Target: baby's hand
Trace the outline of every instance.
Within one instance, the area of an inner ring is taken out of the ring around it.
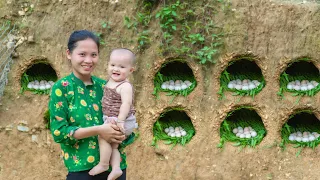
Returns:
[[[117,126],[119,127],[121,132],[124,134],[125,134],[124,123],[125,122],[117,122]]]

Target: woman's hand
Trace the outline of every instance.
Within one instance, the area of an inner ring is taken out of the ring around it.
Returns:
[[[99,127],[99,135],[108,142],[111,143],[115,143],[119,144],[125,139],[125,135],[121,132],[118,126],[113,124],[104,124]]]

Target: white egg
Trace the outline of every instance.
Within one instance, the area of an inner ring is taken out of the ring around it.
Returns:
[[[258,136],[257,135],[257,134],[254,130],[252,133],[251,131],[251,136],[254,137]]]
[[[243,85],[242,88],[242,90],[248,90],[250,88],[246,85]]]
[[[51,87],[51,85],[49,83],[45,85],[46,89],[50,89]]]
[[[165,128],[165,132],[168,133],[169,133],[169,128]]]
[[[184,83],[188,85],[188,84],[192,84],[189,80],[185,80]]]
[[[167,86],[164,82],[161,86],[162,89],[167,89]]]
[[[294,88],[292,89],[296,90],[300,90],[301,89],[300,85],[296,85],[292,87]]]
[[[288,84],[287,87],[287,89],[292,90],[293,88],[292,84]]]
[[[302,138],[300,137],[296,137],[296,141],[301,142],[302,140]]]
[[[307,84],[309,82],[307,80],[303,80],[302,79],[301,84]]]
[[[239,136],[243,133],[237,133],[236,136],[239,137],[241,137]]]
[[[241,138],[245,138],[247,136],[244,134],[240,134],[239,138],[240,137]]]
[[[317,135],[314,135],[317,140],[318,138],[320,135],[320,134],[315,134]]]
[[[296,85],[300,85],[301,84],[299,80],[296,80],[294,81]]]
[[[311,84],[310,83],[307,87],[309,91],[310,90],[314,88],[315,87]]]
[[[233,131],[234,134],[237,134],[238,133],[238,129],[236,128],[234,128]]]
[[[243,129],[238,129],[239,134],[240,133],[244,133]]]
[[[183,90],[188,88],[188,86],[184,83],[181,84],[181,89]]]
[[[303,138],[309,138],[309,136],[307,135],[303,135]]]
[[[251,134],[246,134],[246,138],[251,138]]]
[[[308,90],[307,86],[303,85],[302,85],[300,90],[303,91],[307,91]]]
[[[51,86],[55,83],[53,81],[50,81],[48,82]]]
[[[291,136],[290,134],[289,139],[290,141],[294,141],[296,139],[295,136]]]
[[[250,134],[250,131],[245,131],[243,132],[245,135]]]
[[[34,80],[35,83],[39,83],[39,81],[38,80]]]
[[[311,81],[311,84],[315,87],[319,85],[319,83],[315,81]]]
[[[242,83],[243,82],[239,79],[234,80],[236,81],[236,84],[241,85]]]
[[[39,88],[41,90],[45,90],[47,88],[43,85],[40,85]]]
[[[250,82],[249,87],[250,90],[256,88],[256,87],[252,82],[251,84]]]
[[[302,133],[299,131],[296,132],[296,133],[298,137],[302,137]]]
[[[176,88],[172,85],[169,85],[168,88],[170,90],[174,90]]]
[[[187,133],[184,131],[182,131],[181,134],[182,136],[186,136]]]
[[[244,129],[240,126],[236,128],[238,128],[238,130],[242,129],[242,130]]]
[[[167,135],[170,136],[171,136],[172,132],[168,132]]]
[[[250,131],[250,128],[249,127],[245,127],[244,130],[245,131]]]
[[[169,84],[174,84],[174,81],[173,80],[169,80]]]
[[[315,139],[315,138],[312,134],[309,138],[309,141],[314,141]]]
[[[242,84],[247,84],[248,82],[247,78],[246,80],[245,78],[243,81],[242,79]]]
[[[233,89],[235,85],[233,83],[229,82],[228,84],[228,88],[231,89]]]
[[[309,139],[307,138],[302,138],[302,141],[305,142],[309,142]]]
[[[33,86],[34,89],[39,89],[39,85],[36,84],[34,85]]]
[[[174,137],[176,136],[175,133],[170,133],[172,134],[169,136]]]
[[[169,129],[173,129],[174,131],[174,127],[173,126],[169,126]]]
[[[173,129],[169,129],[169,133],[170,132],[172,133],[176,131]]]
[[[236,86],[235,84],[235,89],[240,90],[242,89],[242,85],[237,84]]]
[[[33,89],[33,84],[32,83],[28,83],[27,87],[30,89]]]
[[[180,131],[178,134],[176,131],[175,136],[177,137],[181,137]]]
[[[180,131],[180,128],[178,127],[173,128],[176,130],[174,131]]]
[[[177,91],[181,90],[181,86],[177,85],[173,88]]]

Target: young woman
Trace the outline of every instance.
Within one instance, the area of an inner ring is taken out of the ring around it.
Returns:
[[[117,180],[126,180],[126,156],[122,151],[124,147],[133,142],[134,138],[133,134],[126,138],[117,126],[113,124],[103,124],[102,115],[101,101],[103,94],[103,88],[107,81],[103,80],[91,75],[99,60],[99,39],[91,31],[82,30],[73,32],[70,37],[68,44],[67,55],[72,67],[72,73],[56,82],[52,89],[49,105],[50,115],[50,128],[55,142],[59,143],[61,147],[65,165],[69,172],[67,176],[67,180],[106,180],[110,172],[107,171],[95,176],[91,176],[88,172],[99,163],[99,154],[98,135],[110,143],[120,143],[119,149],[121,157],[121,162],[120,167],[124,172]]]

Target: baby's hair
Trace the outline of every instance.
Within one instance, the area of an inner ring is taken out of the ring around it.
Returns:
[[[80,31],[75,31],[70,35],[68,43],[68,48],[71,53],[76,47],[78,41],[80,41],[88,39],[92,39],[96,44],[98,48],[98,52],[100,46],[99,39],[93,32],[86,30],[78,30]]]
[[[110,58],[112,54],[113,53],[117,51],[121,51],[125,52],[130,53],[132,60],[132,65],[135,65],[136,59],[134,52],[132,50],[125,48],[115,48],[117,49],[113,49],[110,54]]]

